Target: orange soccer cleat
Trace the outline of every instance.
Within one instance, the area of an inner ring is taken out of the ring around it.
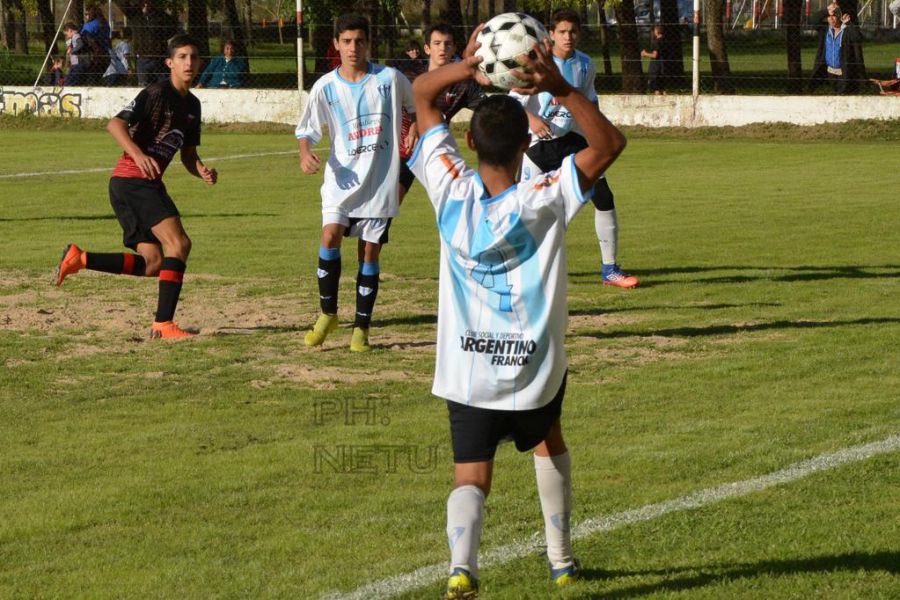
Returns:
[[[57,268],[54,274],[53,283],[57,286],[62,285],[64,278],[70,275],[73,275],[86,267],[86,260],[85,253],[75,244],[68,244],[64,250]]]
[[[610,264],[612,265],[602,264],[602,281],[604,285],[610,285],[622,288],[630,289],[637,287],[639,283],[639,279],[635,276],[629,274],[621,270],[618,264]]]
[[[167,321],[163,322],[154,322],[151,328],[150,339],[176,339],[196,336],[197,332],[180,328],[174,321]]]

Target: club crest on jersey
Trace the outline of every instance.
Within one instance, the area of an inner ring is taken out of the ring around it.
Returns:
[[[377,89],[380,95],[384,98],[388,98],[391,94],[392,84],[380,84]]]

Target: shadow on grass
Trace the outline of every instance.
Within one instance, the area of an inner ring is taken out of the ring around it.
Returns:
[[[695,337],[734,334],[738,333],[774,330],[834,328],[862,325],[896,324],[900,323],[900,318],[883,317],[881,318],[867,318],[839,321],[792,321],[782,320],[769,322],[740,325],[718,325],[706,327],[684,327],[668,329],[652,330],[640,333],[624,331],[615,331],[611,332],[597,331],[580,333],[577,335],[602,339],[625,338],[660,337]]]
[[[662,581],[632,586],[599,594],[595,591],[576,597],[613,599],[618,598],[634,598],[664,592],[675,592],[725,584],[736,580],[752,578],[763,575],[779,576],[814,573],[829,573],[843,571],[882,571],[893,575],[900,574],[900,552],[885,551],[872,553],[856,552],[831,556],[822,556],[731,565],[717,564],[642,571],[613,571],[585,569],[582,576],[587,580],[608,580],[622,577],[641,576],[656,576],[666,578]]]
[[[433,313],[424,314],[410,315],[398,317],[394,317],[383,319],[377,319],[372,322],[374,327],[381,327],[397,325],[412,325],[416,326],[420,325],[437,324],[437,315]]]
[[[661,305],[637,306],[614,308],[603,307],[583,308],[570,308],[569,313],[570,316],[596,316],[615,313],[663,310],[687,310],[691,309],[700,310],[712,310],[736,308],[757,307],[781,307],[783,303],[769,302],[750,302],[746,303],[726,303],[706,304],[684,305]]]
[[[65,215],[34,217],[8,218],[0,217],[0,222],[26,222],[49,221],[65,221],[69,220],[82,221],[92,221],[113,220],[117,219],[113,213],[98,215]],[[280,216],[276,213],[250,212],[244,213],[181,213],[182,218],[194,219],[205,218],[232,218],[255,217],[273,217]]]
[[[809,266],[781,266],[777,265],[751,266],[720,265],[707,267],[687,266],[643,270],[633,273],[641,278],[640,287],[652,287],[656,285],[675,283],[743,283],[757,281],[789,282],[802,281],[816,281],[836,279],[865,279],[900,278],[900,265],[827,266],[823,267]],[[772,276],[762,273],[755,275],[738,275],[704,276],[705,274],[721,271],[746,271],[769,272],[790,271],[786,274]],[[682,279],[666,278],[665,275],[692,274],[704,275],[692,281]],[[597,272],[571,272],[569,276],[576,277],[598,278]],[[875,272],[885,270],[889,272]]]

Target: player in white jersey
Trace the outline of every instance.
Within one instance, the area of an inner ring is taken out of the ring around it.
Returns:
[[[321,161],[310,148],[321,140],[323,125],[327,125],[330,139],[330,155],[326,163],[324,182],[321,188],[323,223],[317,273],[321,312],[312,330],[305,335],[306,346],[319,346],[338,325],[338,290],[341,267],[340,247],[344,236],[359,237],[356,312],[350,347],[353,352],[369,351],[368,332],[379,284],[379,256],[382,245],[387,242],[391,218],[397,215],[399,203],[398,183],[401,171],[400,144],[412,146],[417,138],[416,127],[412,127],[406,139],[401,139],[402,109],[414,112],[410,82],[395,69],[368,62],[369,22],[359,15],[343,15],[336,22],[334,43],[341,56],[341,65],[318,80],[311,89],[308,102],[296,128],[296,136],[299,141],[300,163],[303,173],[316,174]]]
[[[518,99],[525,107],[529,115],[529,123],[532,134],[530,147],[523,162],[522,179],[527,180],[536,176],[540,173],[558,169],[565,157],[585,147],[586,141],[572,115],[549,94],[544,93],[530,96],[511,92],[512,96]],[[593,102],[598,102],[594,86],[596,73],[593,61],[585,54],[575,49],[581,32],[580,18],[576,12],[570,9],[561,9],[554,12],[549,30],[553,45],[554,60],[568,82]],[[601,252],[601,276],[604,284],[625,288],[635,288],[639,283],[638,278],[623,271],[617,263],[618,225],[612,192],[605,177],[600,177],[593,194],[595,229]]]
[[[516,175],[529,142],[528,119],[520,103],[504,94],[486,98],[474,111],[466,142],[479,156],[476,170],[467,166],[437,104],[440,93],[449,86],[474,77],[485,83],[476,66],[481,59],[473,56],[477,28],[462,60],[419,76],[414,84],[418,125],[423,134],[409,164],[427,192],[436,212],[441,246],[437,355],[433,393],[447,400],[455,465],[455,486],[447,501],[447,533],[451,551],[450,575],[445,599],[474,598],[478,589],[477,554],[482,526],[483,505],[491,487],[494,456],[499,441],[511,437],[520,451],[534,449],[535,471],[544,520],[552,580],[562,586],[578,578],[579,566],[572,553],[569,525],[571,510],[570,458],[561,431],[560,418],[567,368],[563,339],[567,328],[565,232],[570,221],[587,202],[597,180],[624,148],[625,139],[591,102],[567,83],[551,58],[549,45],[536,48],[537,61],[528,61],[532,74],[520,74],[530,85],[520,93],[549,93],[577,120],[590,145],[565,159],[560,169],[517,183]]]

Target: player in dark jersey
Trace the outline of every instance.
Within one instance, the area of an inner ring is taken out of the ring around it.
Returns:
[[[173,321],[191,244],[181,222],[178,210],[162,182],[163,173],[179,149],[181,161],[188,172],[211,185],[217,183],[217,170],[206,167],[197,154],[200,137],[201,106],[199,100],[190,93],[190,87],[201,67],[197,42],[189,36],[180,34],[172,37],[168,44],[169,56],[166,63],[170,70],[169,79],[150,85],[109,122],[107,129],[124,151],[113,171],[109,184],[110,203],[123,229],[123,244],[138,253],[98,253],[82,251],[75,243],[66,247],[54,277],[54,284],[61,285],[65,277],[86,269],[110,273],[159,278],[159,293],[156,317],[151,329],[150,338],[179,338],[191,336],[193,332],[181,328]]]
[[[473,79],[455,83],[442,92],[436,103],[446,123],[450,122],[452,118],[464,108],[473,110],[487,97],[482,88]],[[457,53],[452,29],[447,23],[436,23],[427,28],[424,35],[425,51],[429,58],[428,71],[434,70],[452,62]],[[400,196],[401,202],[415,178],[405,163],[412,154],[412,148],[401,148],[401,157],[404,161],[400,179]],[[411,122],[405,114],[401,134],[405,136]]]

